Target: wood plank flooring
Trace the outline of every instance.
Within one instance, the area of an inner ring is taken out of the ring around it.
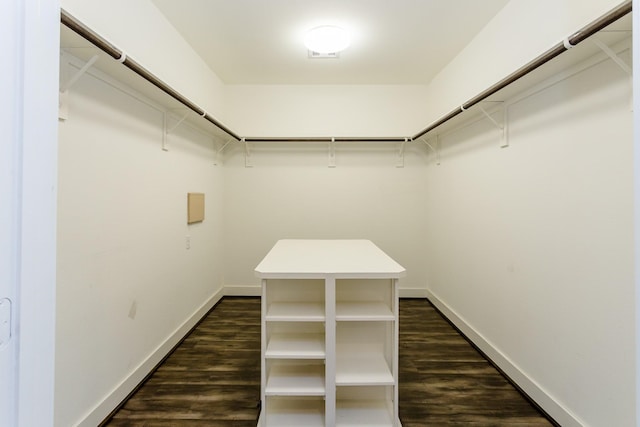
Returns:
[[[403,427],[434,426],[549,426],[553,425],[443,318],[428,301],[415,299],[404,300],[400,300],[399,384],[399,404],[400,416]]]
[[[114,416],[102,425],[113,427],[256,427],[260,389],[260,298],[225,297],[191,334]],[[400,303],[400,378],[399,397],[400,417],[404,427],[433,426],[548,426],[553,425],[538,411],[460,335],[440,315],[425,299],[403,299]]]

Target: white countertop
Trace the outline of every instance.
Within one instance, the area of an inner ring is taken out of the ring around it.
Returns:
[[[303,240],[288,239],[278,241],[270,251],[255,269],[256,275],[261,278],[320,278],[328,276],[333,276],[337,278],[399,278],[405,275],[405,269],[369,240]]]

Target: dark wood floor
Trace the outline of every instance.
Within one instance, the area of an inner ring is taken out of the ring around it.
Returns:
[[[129,426],[134,427],[202,426],[215,427],[256,427],[260,389],[260,298],[225,297],[216,307],[150,378],[105,425],[111,427]],[[403,299],[400,303],[400,365],[399,408],[403,427],[434,426],[548,426],[553,425],[545,418],[453,328],[441,316],[425,299]]]

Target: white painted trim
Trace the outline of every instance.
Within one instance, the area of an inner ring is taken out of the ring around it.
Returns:
[[[640,0],[632,0],[632,26],[633,30],[632,35],[632,51],[633,69],[632,80],[633,102],[633,169],[634,173],[633,180],[634,218],[634,259],[635,317],[635,333],[636,347],[635,366],[636,370],[635,385],[636,396],[635,401],[636,416],[635,425],[640,427],[640,214],[640,160],[640,40],[640,32],[636,29],[640,28]]]
[[[261,287],[258,285],[226,285],[224,288],[224,296],[253,296],[257,297],[261,296]],[[428,290],[425,288],[406,288],[399,288],[399,298],[428,298]]]
[[[20,234],[16,225],[21,212],[19,178],[22,167],[18,154],[21,150],[20,128],[22,124],[20,114],[23,110],[22,83],[21,77],[24,71],[21,55],[22,44],[15,41],[22,38],[25,24],[21,18],[23,13],[23,1],[13,0],[6,3],[0,18],[0,26],[6,35],[0,38],[0,46],[6,58],[0,66],[0,93],[4,94],[0,100],[0,130],[4,137],[0,147],[0,235],[4,236],[0,240],[0,301],[4,300],[4,308],[9,307],[9,319],[2,319],[8,321],[8,329],[3,325],[3,335],[0,339],[0,413],[2,417],[0,425],[13,426],[18,424],[17,372],[18,368],[18,338],[16,332],[16,324],[19,289],[19,279],[18,270],[20,263],[18,249],[20,242]]]
[[[406,287],[402,288],[399,288],[399,298],[428,298],[429,294],[428,289],[424,288],[411,288]]]
[[[634,303],[635,309],[635,323],[636,355],[635,360],[636,376],[635,383],[636,397],[635,401],[636,407],[636,426],[640,426],[640,154],[640,71],[634,65],[632,78],[633,96],[633,199],[634,209],[633,213],[634,237],[634,277],[635,299]],[[637,64],[640,59],[640,19],[640,0],[633,0],[632,9],[633,30],[632,35],[632,64]]]
[[[130,375],[117,386],[78,423],[76,427],[94,427],[102,422],[153,369],[171,350],[174,346],[180,342],[185,336],[214,306],[224,296],[223,288],[216,292],[187,319],[160,345],[137,367],[132,371]]]
[[[428,297],[432,304],[439,310],[454,324],[508,376],[532,399],[562,426],[567,427],[583,427],[585,424],[574,414],[567,408],[557,401],[532,378],[519,368],[515,363],[499,350],[488,340],[480,333],[473,328],[466,320],[431,291],[427,290]]]
[[[224,290],[224,296],[253,296],[257,297],[261,296],[261,287],[258,283],[258,285],[225,285]]]
[[[20,64],[14,71],[20,73],[21,86],[16,93],[9,93],[8,97],[16,96],[14,117],[18,139],[13,140],[16,149],[17,207],[16,216],[17,244],[15,248],[17,275],[17,299],[13,305],[18,357],[16,369],[17,422],[10,425],[20,427],[49,427],[54,425],[56,290],[56,238],[57,220],[58,88],[59,78],[59,5],[57,0],[23,0],[20,5],[22,22],[13,27],[14,34],[9,34],[10,42],[21,51]],[[8,61],[13,60],[10,47],[2,52],[8,54]],[[3,135],[3,139],[12,137],[8,129]],[[4,425],[4,416],[0,423]],[[4,9],[12,10],[5,5]]]

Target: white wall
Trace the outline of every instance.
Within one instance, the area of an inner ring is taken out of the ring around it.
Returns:
[[[225,114],[225,101],[224,86],[217,76],[194,51],[158,10],[150,0],[111,0],[107,2],[99,0],[60,0],[61,7],[101,36],[110,42],[171,87],[196,104],[220,121],[233,128],[236,123],[230,123]]]
[[[416,85],[327,85],[316,86],[295,85],[230,85],[226,87],[227,99],[227,112],[232,121],[239,124],[238,132],[243,136],[280,137],[286,136],[303,137],[325,136],[330,137],[411,137],[425,125],[425,105],[430,102],[426,94],[426,86]]]
[[[234,292],[233,286],[258,286],[259,282],[254,276],[253,270],[277,240],[285,238],[328,239],[358,238],[371,240],[407,269],[408,275],[399,282],[405,295],[424,295],[427,272],[422,258],[426,209],[424,188],[426,175],[426,157],[424,148],[414,143],[407,144],[404,168],[396,168],[398,145],[338,145],[336,151],[336,168],[328,168],[328,144],[284,144],[279,146],[270,143],[266,145],[252,144],[251,154],[252,168],[245,168],[245,155],[238,144],[226,155],[225,170],[225,284]]]
[[[220,298],[222,287],[222,171],[213,165],[214,151],[210,138],[183,124],[170,135],[170,152],[161,151],[162,113],[87,73],[72,87],[69,97],[69,120],[60,123],[59,174],[56,386],[56,426],[67,427],[82,421],[85,426],[97,425],[166,353],[204,311]],[[205,192],[205,222],[187,226],[187,192]],[[190,249],[186,249],[186,235],[191,238]]]
[[[109,404],[96,407],[106,398],[112,403],[136,381],[139,365],[223,285],[254,288],[253,268],[278,238],[370,238],[410,272],[400,287],[416,294],[429,287],[435,300],[564,425],[629,425],[634,422],[633,351],[632,170],[628,79],[608,63],[510,107],[510,148],[499,150],[492,126],[484,121],[445,137],[441,166],[435,166],[423,147],[410,143],[404,168],[397,168],[394,149],[375,150],[362,146],[338,147],[336,168],[327,168],[327,146],[252,148],[253,168],[245,168],[242,148],[238,143],[227,150],[223,192],[221,171],[211,166],[211,151],[200,137],[182,128],[169,153],[160,151],[160,114],[87,77],[74,86],[69,121],[61,125],[57,396],[57,424],[63,426],[84,419],[94,425]],[[224,87],[147,0],[113,3],[64,0],[61,5],[243,136],[398,136],[417,131],[615,5],[617,0],[514,1],[427,87]],[[184,222],[184,198],[187,191],[207,192],[207,222],[188,231]],[[148,46],[148,34],[154,34],[157,46],[172,45],[180,61]],[[192,235],[192,250],[184,250],[185,233]],[[213,259],[224,263],[224,273],[218,265],[203,267]],[[100,374],[89,382],[81,381],[87,372]],[[530,29],[536,15],[546,24]],[[194,272],[194,276],[178,277],[177,272]],[[77,347],[86,340],[94,347]],[[118,339],[119,346],[104,345]]]
[[[430,163],[425,184],[428,202],[424,260],[427,265],[429,288],[435,302],[454,320],[563,426],[624,426],[635,425],[635,406],[633,214],[632,114],[630,110],[631,83],[629,76],[610,60],[604,62],[509,106],[509,147],[500,150],[495,128],[486,119],[442,137],[441,166]]]
[[[425,94],[426,98],[434,101],[424,105],[426,121],[432,122],[448,113],[529,62],[586,25],[622,3],[620,0],[511,0],[494,18],[430,83]]]
[[[579,0],[512,0],[444,70],[428,84],[399,86],[333,85],[308,86],[300,85],[227,85],[226,90],[226,108],[230,123],[237,124],[239,135],[247,136],[412,136],[433,122],[536,57],[585,25],[618,5],[620,0],[595,0],[587,2]]]
[[[121,49],[170,85],[202,107],[241,136],[365,136],[369,137],[412,136],[431,123],[543,52],[591,21],[619,4],[620,0],[594,0],[587,2],[576,0],[512,0],[442,72],[427,85],[398,85],[378,86],[356,85],[224,85],[194,52],[149,0],[106,2],[94,0],[62,0],[62,7]],[[154,48],[149,48],[149,36],[153,34]]]

